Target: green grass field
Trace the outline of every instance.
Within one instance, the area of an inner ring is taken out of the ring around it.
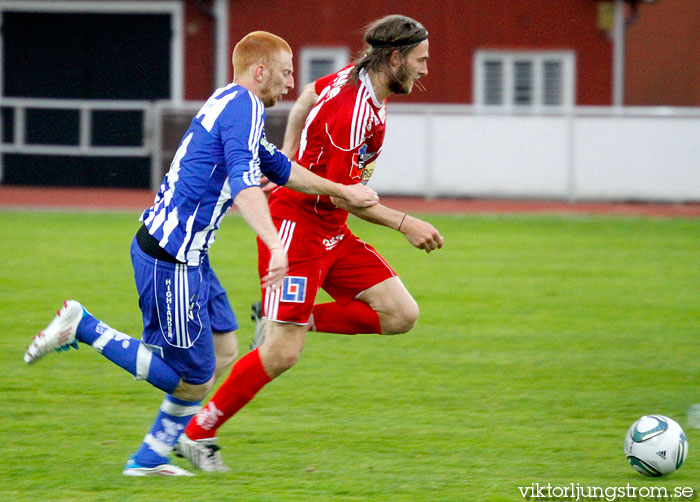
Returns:
[[[184,479],[126,478],[120,473],[125,460],[138,447],[163,396],[144,382],[137,382],[89,348],[52,355],[29,368],[21,358],[32,335],[45,326],[65,298],[76,298],[96,316],[120,330],[139,337],[141,323],[127,248],[138,224],[135,214],[37,212],[0,212],[0,357],[4,414],[0,431],[2,458],[0,501],[10,501],[468,501],[524,500],[518,488],[532,485],[659,488],[690,487],[700,491],[700,432],[687,426],[686,409],[700,400],[700,220],[659,220],[639,218],[539,216],[428,216],[445,237],[445,248],[429,255],[414,249],[398,233],[353,220],[352,227],[392,263],[421,306],[421,318],[413,332],[399,337],[310,335],[300,364],[271,384],[219,432],[223,455],[233,471]],[[677,419],[686,429],[690,444],[688,460],[681,470],[666,479],[646,479],[631,470],[622,452],[624,433],[634,420],[647,413],[661,413]],[[253,236],[238,216],[228,216],[210,256],[239,316],[241,351],[246,349],[253,332],[248,316],[249,305],[258,295]]]

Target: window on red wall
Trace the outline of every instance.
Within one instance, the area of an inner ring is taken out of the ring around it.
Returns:
[[[480,50],[475,53],[474,76],[474,105],[495,109],[532,110],[558,108],[572,106],[575,101],[575,55],[573,51],[510,51]]]
[[[300,89],[319,78],[339,70],[348,64],[350,59],[350,53],[347,47],[311,47],[302,47],[299,58],[300,62],[299,81],[297,84]]]

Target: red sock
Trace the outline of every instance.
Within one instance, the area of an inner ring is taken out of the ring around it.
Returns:
[[[244,356],[236,362],[227,378],[206,405],[189,423],[184,432],[193,440],[215,437],[218,428],[249,402],[270,380],[261,363],[258,348]]]
[[[313,318],[313,330],[319,332],[347,334],[374,333],[381,333],[381,328],[378,314],[367,304],[359,300],[353,300],[348,303],[342,304],[335,302],[315,305],[312,312]]]

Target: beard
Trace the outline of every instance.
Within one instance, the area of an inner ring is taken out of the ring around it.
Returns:
[[[411,91],[413,86],[411,77],[405,64],[402,64],[396,72],[392,72],[389,77],[390,79],[388,85],[389,90],[394,94],[409,94]]]
[[[266,108],[274,107],[277,101],[277,98],[270,96],[268,96],[260,100]]]
[[[268,108],[273,106],[277,103],[277,98],[270,93],[269,87],[266,87],[261,90],[261,95],[260,99],[265,107]]]
[[[266,108],[273,107],[277,102],[279,98],[279,94],[274,94],[272,89],[273,85],[268,81],[261,89],[260,95],[261,93],[260,99]]]

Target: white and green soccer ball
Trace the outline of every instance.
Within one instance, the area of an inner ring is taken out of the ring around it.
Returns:
[[[688,443],[685,433],[679,424],[666,416],[658,415],[649,415],[639,418],[629,429],[625,439],[624,448],[625,454],[632,467],[644,476],[657,477],[669,474],[680,468],[687,456],[688,450]]]

